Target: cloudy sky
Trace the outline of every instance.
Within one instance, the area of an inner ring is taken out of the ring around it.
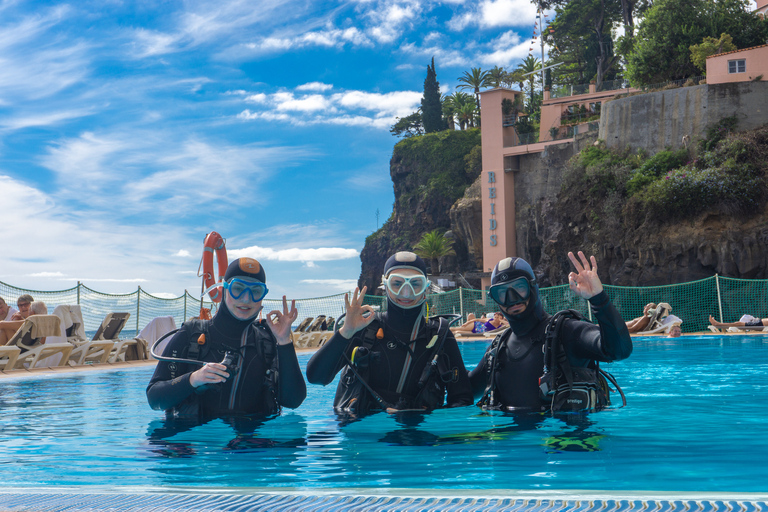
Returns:
[[[226,238],[230,256],[253,256],[265,264],[271,293],[301,298],[331,295],[354,287],[360,271],[359,253],[368,234],[391,215],[393,197],[388,164],[395,138],[387,131],[396,117],[411,114],[419,104],[427,64],[434,55],[443,93],[454,91],[459,76],[471,67],[516,66],[528,54],[536,9],[526,0],[366,0],[339,2],[278,0],[134,1],[23,2],[10,0],[0,3],[0,233],[0,282],[40,290],[66,289],[80,281],[101,292],[126,293],[141,288],[155,294],[199,293],[198,266],[205,234],[215,229]]]

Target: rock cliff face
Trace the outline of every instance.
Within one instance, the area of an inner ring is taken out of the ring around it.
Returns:
[[[443,232],[452,232],[456,257],[445,258],[441,263],[441,270],[451,272],[467,268],[474,268],[480,242],[479,182],[474,196],[465,197],[465,190],[478,179],[480,172],[479,166],[466,158],[480,142],[479,130],[449,131],[403,140],[395,146],[390,164],[390,173],[393,184],[395,200],[392,216],[380,229],[368,237],[360,256],[362,264],[359,286],[368,286],[370,294],[380,285],[383,266],[387,258],[398,251],[411,250],[424,233],[437,229]],[[456,228],[451,224],[455,214],[449,214],[456,205]],[[475,215],[478,223],[473,227]]]

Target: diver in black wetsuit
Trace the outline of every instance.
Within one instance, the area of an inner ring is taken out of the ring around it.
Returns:
[[[360,415],[379,410],[430,410],[445,406],[451,407],[471,405],[473,399],[465,367],[454,336],[448,329],[448,321],[424,318],[424,305],[428,285],[426,266],[421,258],[411,252],[399,252],[387,260],[384,269],[384,280],[387,292],[387,312],[375,315],[372,306],[363,304],[366,287],[361,291],[356,289],[351,301],[345,296],[346,314],[344,325],[311,358],[307,366],[307,378],[310,383],[328,385],[337,373],[344,368],[337,390],[334,405],[337,411]]]
[[[493,270],[489,293],[511,326],[496,338],[478,365],[469,375],[475,396],[484,395],[479,404],[490,409],[514,411],[542,411],[552,409],[552,398],[543,395],[539,380],[544,370],[543,350],[545,330],[551,317],[543,309],[534,273],[529,264],[521,258],[507,258],[500,261]],[[596,259],[591,256],[591,266],[582,252],[578,252],[581,262],[571,253],[567,254],[578,272],[569,274],[570,289],[577,295],[589,300],[593,314],[600,324],[569,319],[564,320],[559,338],[571,369],[593,369],[595,360],[606,362],[628,358],[632,351],[632,343],[626,325],[604,291],[597,273]]]
[[[262,308],[261,302],[267,292],[265,273],[259,262],[250,258],[240,258],[229,265],[224,277],[224,299],[213,319],[185,322],[165,348],[163,356],[204,361],[203,366],[173,361],[159,361],[146,391],[148,402],[152,408],[165,410],[168,418],[184,417],[202,421],[224,416],[266,416],[278,413],[281,406],[297,408],[306,397],[306,387],[290,337],[291,324],[298,314],[293,301],[289,311],[285,295],[283,299],[283,311],[272,311],[267,316],[267,321],[254,321]]]

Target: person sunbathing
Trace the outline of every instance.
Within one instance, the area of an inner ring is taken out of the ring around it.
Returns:
[[[22,327],[25,321],[24,319],[20,320],[0,321],[0,346],[6,345],[17,331]],[[41,301],[34,301],[29,306],[29,316],[38,315],[47,315],[47,306]],[[41,342],[44,343],[45,338],[42,338]]]
[[[459,327],[451,328],[451,331],[455,333],[466,334],[475,334],[473,333],[481,334],[487,331],[492,331],[504,326],[508,326],[507,322],[504,321],[504,317],[500,312],[496,312],[491,320],[484,317],[478,320],[470,320]]]
[[[713,316],[709,315],[709,320],[710,324],[716,327],[726,328],[729,327],[755,327],[768,326],[768,318],[761,319],[745,314],[736,322],[719,322],[715,320]]]
[[[650,310],[656,308],[656,303],[647,303],[643,310],[643,315],[626,322],[627,328],[630,334],[640,332],[646,329],[651,319],[651,315],[649,315]]]

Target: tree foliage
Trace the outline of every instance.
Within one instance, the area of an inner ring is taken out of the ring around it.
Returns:
[[[486,87],[489,85],[488,78],[489,80],[488,71],[484,71],[479,67],[477,67],[465,72],[462,76],[457,79],[460,84],[456,88],[463,89],[468,89],[472,90],[475,96],[477,109],[480,110],[480,102],[479,98],[480,88]]]
[[[691,46],[698,45],[707,37],[717,38],[723,33],[729,34],[738,49],[764,44],[768,36],[768,22],[749,11],[747,0],[687,0],[683,2],[676,0],[656,0],[648,11],[638,31],[633,50],[628,56],[627,74],[633,85],[643,85],[686,78],[697,74],[697,69],[691,59]]]
[[[734,44],[730,35],[723,33],[719,39],[711,37],[705,37],[702,43],[690,46],[691,56],[691,61],[702,73],[706,74],[706,59],[709,56],[738,49]]]
[[[447,238],[438,230],[434,230],[430,232],[424,233],[420,241],[414,247],[414,252],[421,257],[430,260],[431,274],[436,275],[440,273],[439,264],[439,259],[449,255],[455,255],[454,249],[452,248],[453,242]]]
[[[433,56],[431,63],[427,68],[427,75],[424,81],[424,89],[423,96],[421,100],[421,113],[423,129],[425,133],[431,133],[445,129],[445,124],[443,120],[441,97],[439,83],[436,78],[436,73],[434,60]]]
[[[390,128],[390,132],[394,136],[406,138],[416,135],[420,135],[424,134],[424,131],[422,123],[422,116],[421,112],[417,111],[408,116],[401,118],[396,118],[396,123]]]

